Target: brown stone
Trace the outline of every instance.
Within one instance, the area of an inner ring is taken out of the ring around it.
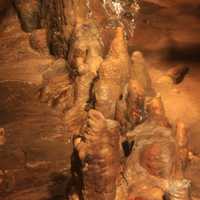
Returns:
[[[0,128],[0,146],[5,144],[6,143],[6,139],[5,130],[4,128]]]
[[[98,79],[95,85],[95,95],[96,101],[95,108],[99,111],[103,113],[106,118],[108,118],[113,119],[115,115],[117,101],[118,101],[120,97],[123,93],[124,88],[127,83],[129,79],[130,71],[130,58],[128,52],[127,46],[127,42],[124,35],[124,31],[123,27],[118,27],[116,30],[115,36],[111,44],[109,52],[106,58],[101,65],[99,69],[99,81]]]
[[[40,28],[40,1],[38,0],[17,0],[13,1],[19,17],[21,24],[22,27],[24,31],[29,32],[33,31],[35,29]]]
[[[131,60],[132,60],[131,77],[132,79],[138,81],[138,82],[142,87],[144,90],[145,94],[149,94],[149,95],[153,93],[152,85],[150,76],[148,70],[147,65],[146,63],[143,55],[142,52],[138,51],[136,51],[132,53]]]
[[[182,82],[185,77],[188,73],[189,71],[189,67],[185,66],[177,66],[179,67],[170,68],[172,69],[168,70],[167,75],[172,78],[173,82],[176,84],[178,84]]]
[[[94,199],[105,200],[103,199],[111,200],[115,199],[117,186],[117,178],[120,172],[119,147],[119,127],[117,122],[110,120],[106,120],[103,115],[99,112],[95,110],[89,110],[89,116],[87,120],[87,126],[83,133],[85,137],[85,141],[76,142],[76,148],[81,156],[82,160],[84,164],[82,169],[84,186],[83,193],[84,199],[92,200]]]
[[[47,53],[49,52],[48,47],[47,34],[46,29],[37,29],[39,30],[35,30],[31,33],[30,40],[31,47],[35,50],[41,53]]]

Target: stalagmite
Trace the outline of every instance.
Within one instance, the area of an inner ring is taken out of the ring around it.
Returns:
[[[134,30],[135,26],[134,21],[136,12],[139,7],[137,1],[122,0],[112,1],[103,1],[96,5],[96,1],[84,0],[17,0],[12,2],[16,8],[23,30],[29,32],[28,37],[33,52],[38,55],[53,57],[52,62],[46,66],[41,76],[43,80],[39,92],[40,103],[44,103],[60,112],[64,115],[64,125],[67,137],[73,138],[73,149],[70,180],[72,185],[69,190],[68,199],[101,200],[161,200],[165,197],[170,197],[171,200],[190,200],[190,181],[184,178],[184,174],[190,153],[188,149],[188,134],[182,121],[177,123],[176,135],[173,134],[172,127],[166,116],[161,96],[153,89],[150,75],[142,52],[136,50],[129,57],[127,40]],[[161,81],[165,81],[169,85],[180,83],[188,71],[187,67],[170,69]],[[104,35],[105,27],[112,29],[110,36],[113,41],[107,41],[103,44],[102,39]],[[6,144],[5,130],[0,127],[0,147]],[[101,10],[96,16],[94,10],[97,9],[97,5],[102,5]],[[111,44],[106,57],[107,44]],[[101,12],[103,16],[97,16]]]
[[[189,152],[188,145],[188,133],[187,131],[184,123],[180,121],[178,121],[176,125],[176,132],[177,150],[177,168],[181,168],[176,170],[181,171],[182,171],[182,174],[186,168],[188,161],[188,156]],[[183,177],[183,174],[182,175]]]
[[[116,34],[111,44],[111,46],[109,52],[107,56],[101,65],[99,69],[99,78],[96,83],[95,86],[95,96],[96,100],[95,107],[98,111],[102,112],[106,118],[114,119],[116,108],[116,104],[123,92],[124,88],[127,83],[129,79],[130,69],[130,60],[127,48],[127,45],[126,40],[124,36],[124,31],[123,27],[118,27],[116,30]]]
[[[191,185],[190,181],[185,178],[184,175],[185,170],[188,162],[188,152],[189,154],[188,145],[188,134],[184,123],[179,121],[178,120],[176,127],[176,158],[174,168],[172,175],[172,177],[169,183],[168,194],[170,199],[175,200],[191,200],[191,193],[190,188],[191,190]]]
[[[169,127],[170,127],[170,125],[168,119],[166,117],[164,108],[162,100],[160,95],[158,93],[158,95],[148,102],[146,103],[146,107],[148,115],[149,115],[148,119],[151,120],[158,122],[156,123],[162,126]]]
[[[132,80],[130,80],[128,86],[128,93],[126,103],[127,101],[127,109],[128,119],[131,124],[131,126],[132,128],[144,120],[145,114],[144,106],[145,100],[144,90],[139,83],[139,82]]]
[[[126,92],[124,94],[123,98],[118,101],[116,107],[116,115],[115,117],[117,121],[119,121],[120,124],[122,128],[122,132],[124,133],[133,129],[137,125],[141,123],[145,118],[145,108],[144,103],[145,105],[145,99],[144,90],[141,86],[138,81],[134,80],[131,79],[128,84],[126,88]]]
[[[65,118],[69,133],[77,133],[85,119],[85,112],[87,108],[92,100],[92,89],[94,81],[97,76],[97,72],[99,68],[102,61],[102,52],[101,39],[99,35],[96,25],[92,22],[82,24],[77,24],[74,34],[74,38],[71,44],[71,47],[68,58],[70,66],[69,70],[71,75],[74,80],[75,95],[74,104],[73,108],[66,113],[66,118]],[[90,38],[90,40],[87,39]],[[83,121],[82,119],[83,116]]]
[[[140,51],[135,51],[134,53],[133,51],[131,58],[132,62],[131,73],[131,78],[138,81],[139,83],[143,88],[145,92],[145,94],[149,94],[153,93],[152,84],[151,85],[151,80],[143,55]]]
[[[83,133],[84,140],[76,139],[75,144],[76,149],[78,150],[79,156],[83,164],[82,172],[83,174],[83,195],[84,199],[89,200],[95,200],[93,199],[102,200],[114,200],[116,195],[117,181],[120,171],[119,148],[119,126],[116,121],[108,120],[99,112],[95,110],[90,110],[88,116],[87,125]]]

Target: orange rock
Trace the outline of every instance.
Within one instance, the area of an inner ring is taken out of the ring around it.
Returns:
[[[30,37],[30,43],[32,48],[40,52],[44,53],[48,53],[49,51],[48,47],[47,34],[46,29],[38,29],[34,31],[33,31]]]

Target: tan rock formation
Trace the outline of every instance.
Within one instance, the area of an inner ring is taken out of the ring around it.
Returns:
[[[40,101],[44,103],[46,103],[50,106],[54,108],[56,108],[62,112],[64,112],[68,110],[73,106],[74,102],[74,88],[72,80],[71,80],[67,71],[67,62],[63,59],[58,59],[43,73],[43,77],[44,81],[43,85],[40,90],[39,95]]]
[[[148,119],[151,120],[158,122],[156,123],[162,126],[169,127],[170,127],[170,125],[168,119],[166,118],[165,111],[162,101],[161,97],[162,96],[158,95],[152,99],[148,102],[146,104],[146,109],[149,116]]]
[[[126,168],[124,172],[125,180],[128,184],[127,188],[127,192],[129,197],[134,199],[139,197],[143,199],[159,199],[161,200],[164,194],[168,189],[168,184],[171,176],[175,161],[175,140],[172,134],[172,130],[166,127],[160,126],[156,121],[150,121],[146,120],[144,123],[136,127],[133,132],[128,134],[134,136],[135,146],[134,151],[128,158],[126,164]]]
[[[48,41],[47,37],[47,33],[46,29],[37,29],[39,30],[34,30],[31,35],[30,38],[30,44],[33,49],[41,53],[48,54],[49,54]]]
[[[143,88],[145,92],[145,94],[149,94],[153,93],[152,88],[151,80],[143,55],[140,51],[137,51],[133,52],[131,57],[132,63],[131,73],[131,77],[133,80],[137,80],[139,83]]]
[[[23,31],[30,32],[40,27],[40,5],[41,7],[40,2],[39,0],[15,0],[17,1],[13,1],[15,7],[17,11],[18,15],[19,16]]]
[[[116,29],[116,34],[113,40],[108,54],[106,58],[102,64],[99,69],[99,79],[95,85],[95,93],[96,101],[95,108],[99,111],[103,113],[106,118],[108,118],[113,119],[115,115],[116,104],[123,92],[123,90],[129,79],[130,61],[129,55],[128,53],[126,41],[124,35],[124,30],[121,26]]]
[[[4,128],[0,128],[0,146],[5,144],[6,143],[6,139],[5,130]]]
[[[68,131],[71,132],[71,130],[77,127],[72,128],[70,121],[74,121],[75,125],[77,119],[80,123],[79,114],[85,112],[86,107],[91,99],[91,92],[94,80],[97,76],[97,72],[102,61],[102,52],[101,39],[98,32],[96,25],[90,22],[83,24],[77,24],[76,29],[75,27],[74,37],[72,41],[70,50],[68,58],[70,66],[69,70],[71,75],[74,79],[75,83],[74,85],[75,91],[75,95],[74,104],[73,108],[66,113],[66,123],[68,127]],[[76,132],[78,133],[79,128]]]
[[[114,200],[116,195],[117,181],[120,171],[119,148],[119,126],[116,121],[108,120],[99,112],[94,110],[90,110],[88,118],[88,124],[84,132],[84,141],[79,140],[81,139],[76,139],[75,144],[76,148],[83,163],[83,170],[82,168],[84,186],[83,193],[84,199],[91,200],[95,199],[102,200]]]

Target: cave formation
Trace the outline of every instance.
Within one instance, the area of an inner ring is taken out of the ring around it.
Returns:
[[[200,109],[198,88],[199,84],[199,50],[200,40],[198,23],[200,22],[199,16],[200,2],[187,0],[165,1],[153,0],[11,0],[1,0],[0,5],[0,131],[0,199],[5,200],[148,200],[196,200],[200,199],[200,166],[199,131]]]

